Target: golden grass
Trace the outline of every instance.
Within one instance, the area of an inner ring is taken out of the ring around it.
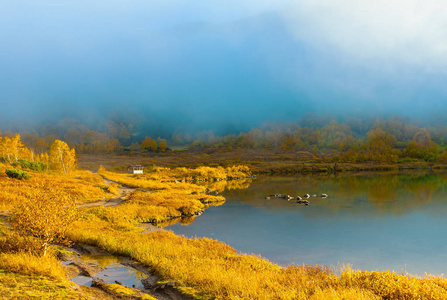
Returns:
[[[120,296],[131,296],[133,300],[134,299],[151,300],[157,300],[157,299],[147,294],[143,294],[132,289],[118,284],[107,284],[105,285],[104,285],[103,289],[111,294],[121,298]]]
[[[447,280],[442,277],[429,277],[421,278],[389,272],[369,271],[357,271],[346,267],[340,271],[340,276],[324,267],[306,265],[281,267],[255,255],[238,254],[235,249],[218,241],[206,238],[190,239],[175,235],[169,231],[162,231],[146,234],[140,234],[144,230],[131,224],[140,222],[165,220],[184,215],[190,215],[206,208],[205,202],[224,201],[222,196],[212,196],[202,193],[205,187],[187,183],[173,183],[166,175],[164,170],[143,176],[116,174],[102,170],[100,174],[124,184],[126,180],[136,187],[156,187],[157,192],[148,192],[136,191],[129,196],[127,201],[116,207],[106,207],[88,208],[81,210],[82,218],[68,231],[68,236],[73,242],[95,245],[111,253],[128,256],[146,265],[164,281],[175,281],[181,290],[201,299],[354,299],[447,299]],[[56,260],[51,256],[40,258],[27,253],[6,252],[9,246],[4,246],[0,258],[0,269],[10,273],[15,272],[17,276],[33,276],[44,275],[56,282],[65,282],[65,278]],[[11,288],[5,290],[4,286],[11,286],[10,277],[4,276],[5,272],[0,271],[0,292],[5,291],[14,296]],[[108,287],[115,293],[129,295],[133,291],[112,285]],[[39,185],[51,182],[41,180],[49,175],[43,174],[38,180],[34,192],[48,191]],[[33,291],[37,297],[42,297],[38,283]],[[18,242],[9,244],[12,248],[24,246]],[[61,284],[61,293],[65,293],[66,285]],[[91,185],[90,180],[76,180]],[[1,236],[4,245],[8,236]],[[7,234],[8,230],[2,227],[3,234]],[[60,180],[69,178],[61,175]],[[206,174],[212,174],[206,169]],[[0,178],[0,183],[6,181]]]
[[[388,272],[380,272],[356,271],[346,268],[339,276],[322,267],[300,266],[281,267],[257,256],[237,254],[234,249],[220,242],[210,239],[189,239],[177,236],[167,230],[143,235],[131,230],[124,231],[113,229],[106,221],[82,221],[70,234],[71,238],[77,242],[94,244],[110,252],[129,256],[147,265],[165,280],[174,280],[188,292],[205,299],[369,299],[447,299],[447,280],[441,277],[420,278]]]
[[[18,273],[24,275],[41,276],[45,276],[49,278],[61,281],[67,281],[64,270],[62,266],[58,260],[53,256],[49,255],[45,256],[37,256],[29,253],[23,252],[17,253],[0,253],[0,269],[10,272]]]
[[[18,180],[7,177],[4,172],[0,172],[0,210],[11,210],[14,206],[25,198],[33,197],[33,195],[47,193],[49,188],[56,190],[62,194],[78,202],[86,202],[93,201],[100,198],[108,197],[108,194],[100,187],[93,183],[84,180],[76,179],[80,175],[84,176],[88,175],[84,172],[77,172],[67,175],[28,172],[32,175],[32,178],[28,180]]]
[[[5,271],[0,268],[0,299],[65,299],[92,299],[86,297],[70,288],[70,283],[66,281],[63,282],[45,277],[33,275],[24,275],[13,272],[9,272]]]
[[[76,178],[76,177],[85,181],[98,185],[103,185],[104,183],[104,179],[99,174],[95,174],[88,171],[81,171],[79,170],[70,174],[71,176]]]
[[[183,217],[189,217],[194,216],[205,210],[210,205],[219,205],[225,202],[225,198],[217,195],[209,195],[205,193],[206,187],[187,182],[175,182],[178,175],[178,169],[171,174],[168,168],[154,168],[153,172],[144,175],[120,174],[106,171],[102,166],[97,172],[108,179],[112,180],[124,185],[149,191],[134,191],[128,198],[126,202],[118,207],[102,208],[93,208],[88,211],[103,219],[115,223],[123,221],[134,223],[150,222],[151,223],[159,223]],[[205,168],[207,174],[213,173],[208,168]],[[187,172],[187,169],[183,168],[180,172]],[[189,172],[196,172],[195,168]]]
[[[133,188],[139,188],[149,190],[155,190],[168,189],[175,188],[175,183],[171,182],[163,182],[159,180],[156,180],[148,176],[143,175],[125,174],[120,174],[106,171],[104,168],[99,168],[98,173],[108,179],[118,182],[123,185]],[[200,188],[196,186],[196,190],[200,190]]]
[[[118,185],[116,183],[112,183],[106,187],[108,188],[106,189],[108,193],[110,193],[114,195],[118,195],[119,194]]]
[[[193,169],[189,168],[169,168],[153,167],[152,170],[148,171],[144,174],[119,174],[107,171],[102,166],[98,169],[98,173],[108,179],[115,181],[130,187],[150,190],[171,189],[183,189],[188,188],[194,191],[201,191],[201,188],[191,183],[192,182],[213,182],[217,180],[239,178],[245,178],[251,176],[251,172],[247,166],[236,166],[224,168],[220,167],[215,168],[209,167],[198,167]],[[228,182],[227,180],[219,182]]]
[[[204,194],[188,194],[175,191],[170,191],[164,190],[155,192],[146,192],[136,191],[131,194],[126,202],[119,206],[113,207],[97,207],[87,210],[91,213],[104,220],[118,224],[123,221],[134,223],[158,223],[181,217],[194,216],[205,210],[208,206],[205,203],[216,205],[224,203],[225,199],[221,196],[215,196]]]

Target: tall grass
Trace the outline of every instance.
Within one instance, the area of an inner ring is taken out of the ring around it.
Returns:
[[[45,276],[57,280],[62,281],[66,281],[68,280],[65,274],[65,271],[59,261],[55,257],[50,255],[44,256],[40,256],[29,253],[23,252],[19,252],[17,253],[0,253],[0,269],[10,272],[19,273],[19,274],[37,276]]]
[[[70,233],[70,237],[77,242],[93,244],[113,253],[129,256],[147,265],[164,280],[173,280],[191,294],[207,299],[370,299],[447,299],[447,281],[441,277],[421,278],[388,272],[356,271],[346,267],[338,276],[326,268],[316,266],[296,266],[280,267],[258,256],[239,254],[232,248],[220,242],[208,238],[196,239],[189,239],[177,236],[168,231],[157,232],[149,234],[140,234],[133,230],[122,231],[114,229],[105,221],[90,221],[84,220]]]
[[[48,189],[50,188],[57,191],[66,196],[76,200],[78,202],[87,202],[110,196],[102,188],[95,183],[78,179],[80,175],[88,174],[84,172],[76,172],[69,175],[45,174],[47,173],[30,172],[32,178],[28,180],[19,180],[7,177],[5,173],[0,173],[0,211],[5,210],[11,210],[16,204],[21,202],[25,199],[36,195],[48,193]]]
[[[221,196],[217,196],[204,194],[188,194],[184,192],[173,190],[163,190],[155,192],[146,192],[136,191],[129,195],[127,201],[119,206],[113,207],[96,207],[88,210],[88,212],[97,216],[102,219],[116,224],[124,221],[132,223],[159,223],[178,218],[185,217],[192,217],[204,211],[209,206],[206,204],[219,205],[225,202],[225,198]]]

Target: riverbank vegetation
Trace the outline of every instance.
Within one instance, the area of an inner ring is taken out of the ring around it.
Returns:
[[[147,233],[139,225],[144,222],[157,223],[166,220],[180,219],[189,222],[209,205],[221,203],[226,200],[215,192],[227,187],[238,188],[232,178],[246,178],[251,176],[249,168],[241,166],[225,166],[192,168],[178,167],[149,167],[144,175],[136,175],[111,172],[102,167],[97,174],[60,167],[36,171],[13,163],[24,158],[19,155],[15,158],[3,158],[0,164],[0,208],[1,212],[0,241],[0,291],[7,299],[22,298],[45,298],[66,299],[99,298],[93,288],[77,288],[68,280],[64,268],[55,257],[60,248],[55,246],[47,247],[50,242],[63,241],[96,246],[110,253],[130,257],[144,265],[163,281],[172,281],[178,289],[199,299],[443,299],[447,299],[447,280],[443,277],[418,277],[386,271],[358,271],[345,267],[334,271],[321,266],[278,266],[256,255],[240,254],[234,249],[218,241],[206,238],[188,238],[177,236],[167,230]],[[116,198],[117,194],[121,199],[116,206],[88,207],[81,204],[98,199]],[[8,177],[4,171],[13,167],[27,170],[31,176],[27,181]],[[50,231],[46,226],[33,226],[33,220],[47,220],[60,230]],[[114,181],[114,188],[118,193],[109,193],[104,178]],[[133,191],[128,196],[119,192],[121,186],[133,187]],[[247,186],[251,178],[240,181],[240,187]],[[119,291],[115,286],[109,286],[108,292]],[[48,212],[58,212],[53,214],[54,219],[45,217]],[[73,203],[81,207],[73,211]],[[44,239],[48,235],[52,235],[55,239]]]
[[[142,235],[134,230],[113,230],[105,221],[81,221],[71,236],[74,241],[96,245],[112,253],[129,256],[149,266],[164,280],[174,280],[179,287],[201,299],[364,299],[445,299],[447,295],[447,282],[443,277],[420,278],[388,272],[355,271],[345,267],[339,275],[324,267],[300,266],[281,267],[257,256],[237,254],[235,250],[217,241],[205,238],[201,239],[186,239],[165,231]]]

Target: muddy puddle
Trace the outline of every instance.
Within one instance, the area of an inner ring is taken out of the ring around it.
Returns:
[[[93,279],[100,279],[106,281],[104,282],[113,284],[117,283],[128,287],[141,288],[143,286],[141,281],[149,276],[140,271],[123,263],[124,259],[110,255],[98,255],[84,254],[74,260],[62,262],[66,265],[84,263],[92,270],[94,274],[81,274],[70,279],[78,285],[91,286]]]

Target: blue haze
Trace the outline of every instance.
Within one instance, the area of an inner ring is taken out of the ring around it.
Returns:
[[[195,131],[212,129],[219,133],[236,132],[258,126],[267,121],[297,121],[305,113],[327,113],[351,115],[365,113],[401,114],[424,117],[445,112],[446,88],[446,75],[443,60],[436,64],[436,56],[429,63],[440,67],[427,69],[424,61],[416,63],[395,59],[396,53],[379,57],[356,54],[364,50],[359,40],[359,50],[351,52],[328,42],[338,32],[322,32],[313,22],[318,16],[311,13],[303,17],[306,6],[294,5],[289,1],[256,4],[232,2],[226,4],[172,1],[161,2],[132,0],[123,4],[117,1],[99,1],[91,2],[42,1],[35,3],[24,1],[1,1],[0,9],[0,126],[9,127],[18,123],[28,126],[47,121],[53,122],[68,117],[99,126],[113,115],[133,118],[141,130],[151,127],[167,134],[177,130]],[[296,12],[291,18],[289,11]],[[388,49],[393,45],[382,45]],[[355,23],[345,25],[356,27]]]

